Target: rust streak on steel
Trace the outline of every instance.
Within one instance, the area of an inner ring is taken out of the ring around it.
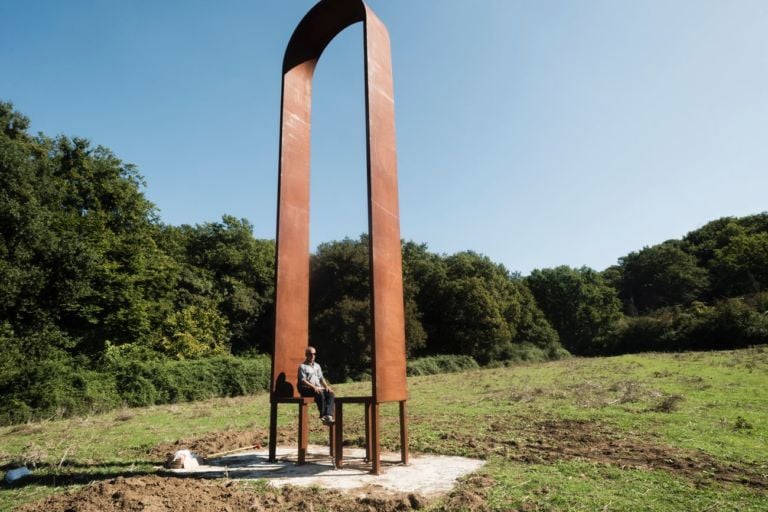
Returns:
[[[351,24],[362,22],[364,27],[364,44],[369,241],[371,283],[372,357],[373,361],[371,394],[374,403],[407,401],[405,337],[394,112],[394,96],[389,35],[385,26],[362,0],[322,0],[311,9],[295,29],[284,54],[279,167],[275,301],[276,310],[271,392],[273,399],[298,396],[296,374],[308,344],[309,308],[309,202],[311,111],[313,73],[321,54],[333,38]],[[373,425],[374,438],[378,437],[378,425]],[[378,442],[373,450],[378,459]],[[381,467],[376,459],[373,468]]]

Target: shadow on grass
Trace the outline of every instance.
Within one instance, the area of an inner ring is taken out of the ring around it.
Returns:
[[[235,463],[255,462],[253,457],[245,458],[230,462],[230,467],[222,466],[208,471],[204,470],[180,472],[156,467],[160,465],[157,461],[139,460],[134,461],[87,463],[68,461],[61,468],[50,466],[39,466],[29,475],[9,484],[3,480],[0,484],[0,492],[27,487],[63,487],[75,485],[83,485],[93,482],[110,480],[121,477],[128,478],[154,475],[163,477],[183,479],[187,478],[208,479],[226,478],[231,479],[267,479],[276,477],[285,478],[310,476],[328,471],[328,465],[308,463],[299,466],[292,462],[283,462],[284,466],[300,468],[298,475],[291,471],[278,475],[284,468],[276,469],[272,463],[267,467],[259,467],[259,465],[240,465]]]
[[[147,466],[158,465],[155,461],[138,460],[138,461],[93,463],[66,462],[61,468],[55,468],[51,466],[39,466],[29,475],[11,483],[4,481],[0,484],[0,491],[32,486],[59,487],[74,485],[82,485],[94,481],[110,480],[119,477],[125,477],[144,476],[158,473],[153,469],[146,469]]]

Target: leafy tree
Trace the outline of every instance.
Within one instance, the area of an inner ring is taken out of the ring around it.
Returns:
[[[751,235],[761,233],[768,233],[768,211],[759,214],[742,217],[724,217],[710,222],[699,228],[688,233],[683,240],[690,252],[696,256],[702,266],[707,266],[714,257],[717,249],[721,249],[728,245],[733,238],[743,235]]]
[[[731,297],[739,295],[755,293],[768,289],[768,232],[749,235],[741,234],[734,237],[724,247],[716,249],[710,264],[712,273],[713,289],[717,291],[718,295]]]
[[[409,355],[413,356],[427,354],[428,340],[427,330],[424,325],[425,319],[423,308],[429,307],[428,302],[432,296],[430,286],[432,282],[431,275],[441,264],[440,257],[428,251],[426,244],[418,244],[412,241],[402,242],[403,276],[405,311],[406,335]]]
[[[402,243],[403,271],[404,287],[406,307],[406,331],[412,353],[416,355],[434,354],[440,352],[439,341],[436,337],[439,326],[439,290],[445,280],[445,265],[443,260],[439,255],[429,252],[426,244],[419,244],[412,241]]]
[[[167,291],[173,280],[164,279],[165,265],[153,242],[154,207],[141,193],[142,181],[135,168],[122,162],[104,147],[92,148],[86,139],[31,137],[23,131],[28,125],[26,118],[14,112],[10,103],[0,105],[0,187],[3,191],[0,203],[0,275],[6,285],[0,297],[0,318],[5,319],[19,336],[47,329],[61,330],[68,336],[50,338],[70,340],[66,349],[73,353],[99,354],[108,338],[118,343],[139,340],[148,343],[163,319],[164,309],[153,299]]]
[[[766,282],[760,276],[759,268],[761,255],[759,236],[768,234],[768,212],[758,214],[740,218],[732,217],[725,217],[708,223],[702,227],[687,234],[683,239],[689,252],[697,257],[700,266],[708,269],[711,274],[710,288],[707,294],[708,300],[715,300],[725,297],[758,291],[765,288]]]
[[[427,281],[423,287],[428,295],[422,305],[428,336],[430,351],[437,353],[449,353],[470,355],[482,363],[507,359],[519,353],[519,345],[526,343],[544,350],[547,354],[554,355],[560,347],[556,333],[550,326],[537,306],[530,292],[517,276],[512,276],[503,265],[494,263],[488,258],[468,250],[443,258],[440,263],[433,260],[429,272],[425,273]]]
[[[525,281],[546,317],[558,332],[561,342],[568,351],[582,355],[602,353],[606,336],[614,323],[621,318],[621,304],[614,289],[606,284],[601,274],[587,267],[576,269],[565,266],[561,266],[553,269],[534,270]]]
[[[619,259],[619,267],[621,275],[619,287],[619,295],[624,302],[626,310],[631,314],[647,312],[662,307],[678,304],[688,304],[700,298],[708,288],[709,282],[707,270],[698,266],[696,257],[684,251],[679,241],[671,240],[655,246],[648,247]]]
[[[715,255],[715,251],[729,244],[732,238],[746,233],[745,228],[739,223],[738,219],[731,217],[725,217],[708,223],[702,227],[690,232],[683,238],[683,242],[689,248],[689,252],[695,255],[701,266],[706,267]]]
[[[266,350],[271,347],[272,325],[271,316],[273,308],[275,245],[272,240],[257,240],[252,236],[253,226],[246,220],[224,215],[221,223],[207,223],[195,227],[183,226],[175,236],[177,244],[183,245],[183,259],[186,263],[185,276],[186,299],[180,303],[193,304],[201,295],[217,302],[230,327],[232,350],[236,353],[256,349]]]
[[[172,313],[166,320],[164,326],[166,333],[160,344],[161,351],[177,359],[193,359],[224,354],[229,352],[229,347],[226,341],[230,338],[227,329],[227,322],[214,307],[203,308],[196,306],[190,306],[180,311]]]
[[[344,378],[368,372],[370,368],[371,348],[369,248],[367,235],[362,235],[358,240],[349,239],[321,244],[312,258],[311,271],[310,304],[311,313],[310,334],[313,343],[319,346],[336,378]],[[409,264],[408,255],[413,251],[420,252],[423,248],[412,244],[404,244],[403,251],[405,327],[407,356],[411,356],[421,351],[425,345],[426,333],[421,322],[421,312],[416,299],[419,283],[410,277],[417,268]]]
[[[514,333],[513,328],[506,320],[503,314],[505,305],[499,301],[492,288],[479,277],[466,277],[448,281],[442,291],[443,314],[445,323],[443,327],[442,338],[445,344],[445,350],[450,353],[465,354],[471,355],[482,364],[503,358],[504,351],[509,349]]]
[[[365,235],[357,240],[349,239],[321,244],[311,259],[310,298],[310,340],[322,353],[331,378],[341,380],[368,372],[370,368],[371,354],[370,290],[368,239]]]

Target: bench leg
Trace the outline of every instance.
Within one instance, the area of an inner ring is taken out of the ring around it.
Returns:
[[[377,475],[381,474],[380,446],[379,439],[379,404],[373,402],[371,405],[371,450],[372,468],[371,473]]]
[[[336,468],[339,469],[343,466],[343,403],[339,401],[335,402],[335,448],[334,459]]]
[[[371,403],[367,401],[364,405],[364,417],[365,439],[365,462],[371,462],[371,441],[372,437],[371,428]]]
[[[400,423],[400,435],[401,457],[401,461],[404,465],[409,463],[408,437],[407,418],[407,409],[405,401],[399,401]]]
[[[335,456],[335,441],[336,423],[329,425],[329,455],[333,460]]]
[[[306,403],[302,401],[299,405],[298,434],[298,464],[304,464],[305,462],[308,443],[308,407]]]
[[[278,406],[276,402],[272,402],[270,405],[270,416],[269,449],[269,456],[268,460],[271,462],[276,462],[276,441],[277,419],[277,410]]]

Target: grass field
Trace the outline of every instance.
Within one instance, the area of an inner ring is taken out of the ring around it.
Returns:
[[[768,346],[748,350],[673,354],[651,354],[589,359],[574,358],[557,362],[409,378],[411,451],[480,457],[489,461],[480,473],[465,479],[451,495],[428,505],[435,510],[711,510],[768,511]],[[35,474],[20,484],[0,487],[0,510],[7,510],[92,481],[152,474],[163,456],[181,439],[180,446],[201,448],[209,440],[208,450],[244,442],[265,442],[268,425],[268,396],[264,395],[140,409],[126,409],[98,416],[20,425],[0,429],[0,464],[26,462]],[[383,406],[383,447],[396,450],[398,441],[395,406]],[[291,441],[296,411],[284,407],[280,415],[282,441]],[[346,422],[347,438],[362,440],[362,420],[352,408]],[[339,395],[364,394],[370,384],[359,383],[336,386]],[[326,435],[319,422],[312,422],[312,442],[324,443]],[[245,489],[256,494],[273,492],[261,484]]]

